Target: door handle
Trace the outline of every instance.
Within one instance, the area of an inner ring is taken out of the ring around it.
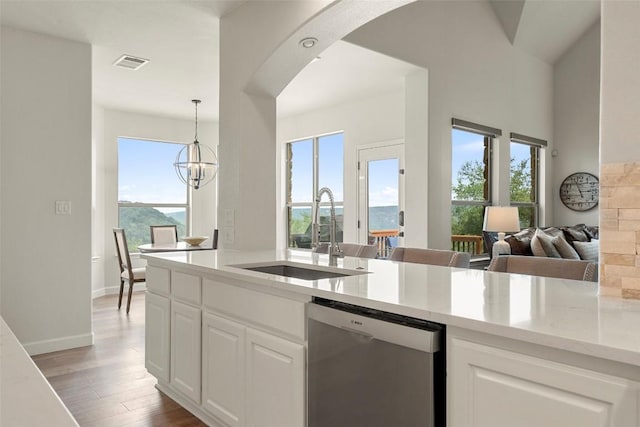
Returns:
[[[404,226],[404,211],[400,211],[399,214],[399,226]]]

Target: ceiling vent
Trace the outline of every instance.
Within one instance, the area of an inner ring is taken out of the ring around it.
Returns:
[[[128,55],[124,55],[119,58],[112,64],[115,66],[120,67],[132,70],[136,70],[140,68],[150,61],[149,60],[141,58]]]

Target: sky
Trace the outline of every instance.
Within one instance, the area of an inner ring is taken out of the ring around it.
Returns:
[[[473,160],[478,160],[482,162],[484,150],[484,136],[469,132],[453,129],[452,132],[452,183],[454,186],[457,181],[458,172],[464,163]]]
[[[344,134],[341,133],[319,137],[319,183],[318,188],[327,187],[333,192],[335,201],[343,201],[343,144]],[[387,159],[387,160],[373,161],[369,163],[369,206],[398,206],[398,159]],[[313,200],[313,139],[308,139],[292,143],[293,158],[292,179],[292,199],[294,203],[306,202],[310,204]],[[323,196],[323,201],[327,201]]]
[[[482,161],[484,150],[484,136],[470,132],[453,129],[452,132],[452,185],[456,185],[458,172],[465,162],[475,160]],[[510,147],[510,158],[518,161],[530,158],[530,147],[525,144],[511,142]]]
[[[327,187],[332,191],[335,201],[343,202],[343,133],[324,136],[319,138],[319,181],[318,188]],[[292,175],[292,202],[297,203],[303,202],[310,203],[314,200],[313,187],[313,139],[309,139],[292,143],[293,158]],[[329,200],[323,196],[323,202]]]
[[[368,169],[369,199],[369,207],[384,206],[398,206],[398,189],[399,167],[399,162],[397,158],[369,161]]]
[[[176,143],[163,143],[125,138],[118,138],[118,201],[153,203],[186,203],[187,197],[186,185],[180,181],[175,171],[173,164],[179,151],[185,145]]]

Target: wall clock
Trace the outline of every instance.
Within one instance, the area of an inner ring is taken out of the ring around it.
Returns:
[[[585,172],[577,172],[566,177],[560,186],[560,199],[565,206],[575,211],[587,211],[597,206],[599,201],[599,179],[595,175]]]

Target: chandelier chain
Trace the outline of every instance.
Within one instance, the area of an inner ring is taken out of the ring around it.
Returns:
[[[191,101],[195,104],[195,142],[198,142],[198,104],[202,101],[195,99]]]

